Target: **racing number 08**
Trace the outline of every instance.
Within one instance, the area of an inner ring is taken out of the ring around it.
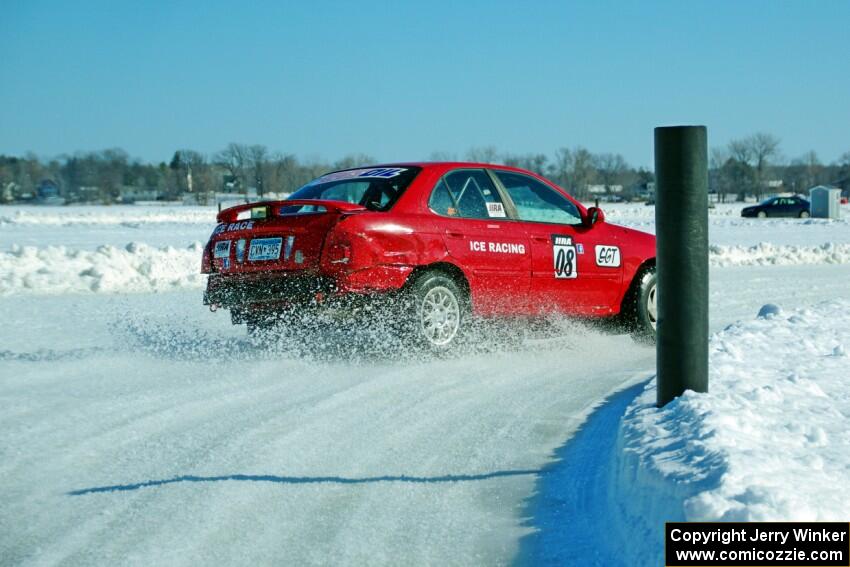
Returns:
[[[576,248],[571,236],[553,235],[552,240],[554,260],[554,266],[555,278],[560,279],[571,279],[577,277],[576,256]]]

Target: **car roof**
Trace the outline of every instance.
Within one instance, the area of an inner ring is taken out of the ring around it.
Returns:
[[[360,166],[352,168],[346,168],[338,171],[343,171],[353,169],[368,169],[379,168],[402,167],[413,167],[446,169],[461,168],[495,168],[525,173],[534,173],[524,169],[500,164],[478,162],[460,161],[411,161],[409,162],[394,162]]]

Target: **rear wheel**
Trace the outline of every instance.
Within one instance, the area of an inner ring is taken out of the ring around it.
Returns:
[[[809,212],[804,210],[799,213],[799,218],[808,218],[810,217],[810,213]]]
[[[413,342],[436,352],[447,352],[459,344],[468,316],[468,297],[465,291],[451,276],[439,271],[430,271],[422,274],[413,283],[410,290],[411,301],[406,318],[408,322],[408,332]]]

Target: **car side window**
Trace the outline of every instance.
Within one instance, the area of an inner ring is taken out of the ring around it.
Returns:
[[[577,225],[582,223],[581,215],[577,207],[568,199],[552,188],[533,178],[519,173],[495,170],[495,174],[505,187],[518,212],[520,220],[573,225]]]
[[[490,178],[484,170],[457,170],[448,173],[435,185],[429,200],[429,207],[438,214],[446,216],[486,219],[506,217],[505,210],[501,199]]]

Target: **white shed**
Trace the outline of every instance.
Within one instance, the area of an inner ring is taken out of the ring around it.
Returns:
[[[840,203],[841,191],[840,189],[823,186],[817,186],[809,190],[811,207],[811,216],[815,218],[821,218],[840,219]]]

